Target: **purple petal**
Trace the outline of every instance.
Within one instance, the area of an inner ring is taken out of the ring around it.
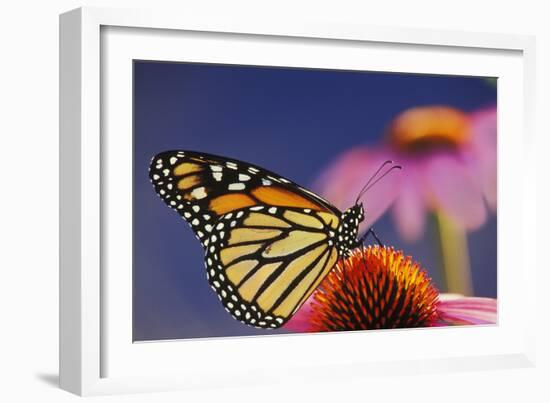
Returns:
[[[357,173],[356,167],[365,161],[370,159],[371,151],[365,147],[358,147],[339,155],[328,167],[313,184],[313,189],[317,191],[332,202],[337,207],[341,209],[347,208],[347,204],[348,196],[346,190],[350,181],[354,180]]]
[[[471,166],[473,169],[474,177],[478,179],[488,204],[491,210],[495,211],[497,203],[497,114],[496,107],[492,107],[475,112],[471,114],[472,140],[472,150],[474,157]]]
[[[471,128],[473,137],[472,141],[476,144],[483,144],[495,148],[497,144],[497,110],[495,106],[491,106],[491,107],[479,110],[470,114],[471,124]]]
[[[392,158],[391,152],[381,149],[361,147],[349,151],[339,156],[337,160],[331,164],[315,183],[313,188],[338,208],[344,210],[353,205],[361,189],[381,165],[385,161]],[[361,199],[365,206],[366,218],[361,228],[367,228],[386,211],[394,200],[398,193],[399,173],[392,173],[374,185]]]
[[[392,208],[393,218],[398,231],[404,240],[409,241],[413,241],[419,239],[424,232],[426,208],[419,177],[413,163],[409,163],[405,166],[403,176],[399,190],[399,194]]]
[[[429,193],[432,198],[432,208],[436,209],[440,209],[450,217],[459,225],[466,229],[471,230],[479,228],[486,220],[486,211],[481,190],[472,176],[465,164],[459,161],[455,156],[447,154],[433,155],[423,166],[423,173]]]
[[[440,301],[437,309],[440,320],[439,325],[467,325],[490,324],[495,324],[497,320],[497,300],[492,298],[466,297],[442,294],[440,297]]]

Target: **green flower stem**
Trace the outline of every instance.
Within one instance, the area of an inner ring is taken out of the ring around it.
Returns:
[[[435,213],[439,231],[439,238],[444,271],[447,288],[447,292],[461,294],[467,296],[473,295],[473,291],[467,237],[465,230],[461,228],[443,212],[439,211]]]

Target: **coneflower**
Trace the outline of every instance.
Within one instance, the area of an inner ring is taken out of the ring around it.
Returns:
[[[403,328],[423,327],[466,324],[487,324],[496,322],[496,300],[488,298],[472,298],[439,294],[423,268],[410,257],[390,247],[370,246],[353,251],[349,258],[340,261],[306,302],[285,326],[286,329],[311,332]]]

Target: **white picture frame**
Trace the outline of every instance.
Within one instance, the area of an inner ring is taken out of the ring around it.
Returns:
[[[298,373],[302,379],[324,380],[328,373],[341,377],[387,373],[395,374],[533,366],[534,348],[534,321],[528,314],[535,311],[535,253],[528,253],[527,239],[535,245],[534,188],[534,167],[529,160],[533,142],[532,123],[534,86],[534,39],[529,36],[357,26],[317,21],[235,20],[214,20],[201,17],[140,10],[81,8],[60,16],[60,386],[78,395],[91,395],[281,382],[291,382]],[[327,61],[310,52],[294,52],[291,47],[307,48],[313,44],[341,54],[329,67],[393,71],[492,76],[499,78],[499,252],[499,322],[497,326],[330,334],[234,338],[134,344],[128,335],[131,313],[127,253],[131,248],[129,215],[104,213],[120,211],[131,190],[130,183],[112,187],[113,174],[122,178],[128,173],[130,153],[128,116],[131,112],[128,61],[135,58],[216,62],[316,67],[326,66]],[[344,349],[362,345],[363,354],[324,355],[321,360],[317,354],[320,345]],[[236,362],[231,377],[215,364],[215,360]],[[412,352],[398,346],[412,344],[431,348]],[[522,299],[510,299],[513,287],[522,293]],[[115,250],[110,243],[114,236],[121,240]],[[273,51],[257,51],[268,42]],[[362,60],[365,52],[380,56]],[[111,157],[115,151],[122,156],[115,163]],[[109,270],[114,261],[121,270]]]

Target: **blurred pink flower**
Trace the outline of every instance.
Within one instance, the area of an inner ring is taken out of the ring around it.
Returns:
[[[430,106],[409,109],[397,116],[390,125],[386,135],[386,142],[382,145],[357,147],[340,155],[317,180],[314,186],[318,192],[342,209],[349,207],[370,175],[386,160],[393,160],[404,167],[401,173],[387,176],[369,191],[365,199],[366,219],[362,226],[363,230],[371,226],[393,203],[392,214],[398,230],[405,240],[416,240],[423,234],[427,211],[442,210],[458,225],[467,230],[478,229],[487,219],[487,208],[496,211],[497,154],[496,147],[496,108],[492,107],[468,114],[454,108],[443,106]]]
[[[285,329],[300,332],[313,332],[447,326],[464,325],[496,324],[497,319],[497,300],[489,298],[467,297],[456,294],[439,294],[423,268],[409,256],[405,256],[402,251],[397,251],[390,247],[369,246],[354,250],[351,256],[339,262],[323,280],[320,285],[285,325]]]

